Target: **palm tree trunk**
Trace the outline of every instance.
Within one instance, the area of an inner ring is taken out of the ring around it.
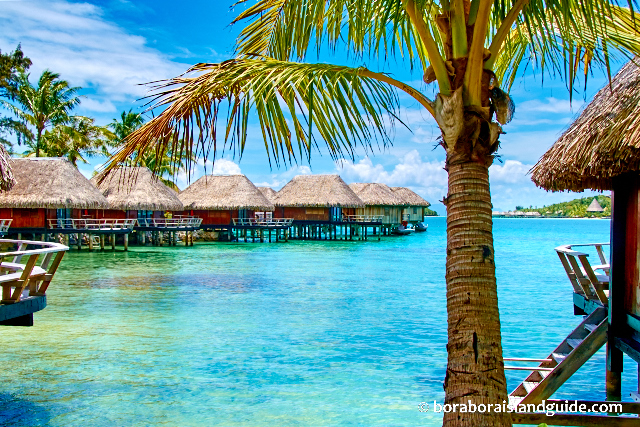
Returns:
[[[473,162],[448,165],[449,175],[447,205],[447,255],[446,270],[448,325],[448,366],[444,384],[446,393],[445,404],[475,404],[479,411],[479,405],[492,405],[492,410],[483,412],[462,412],[458,409],[444,414],[444,426],[468,426],[472,427],[511,426],[510,414],[502,412],[498,414],[493,410],[496,404],[504,405],[508,403],[502,353],[494,258],[491,209],[492,208],[487,165]]]
[[[42,129],[38,128],[38,130],[36,142],[36,157],[40,157],[39,155],[40,145],[41,139]]]

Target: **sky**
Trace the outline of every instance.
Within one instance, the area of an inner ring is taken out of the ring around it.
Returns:
[[[240,10],[230,8],[236,0],[193,0],[187,3],[164,0],[117,0],[79,2],[65,1],[0,1],[0,51],[11,52],[20,43],[23,51],[33,62],[30,72],[34,82],[45,68],[54,71],[73,86],[81,87],[82,101],[75,113],[96,118],[97,124],[106,125],[125,111],[145,112],[145,96],[151,89],[147,83],[180,75],[192,65],[201,62],[219,62],[232,57],[235,39],[240,27],[229,25]],[[312,173],[338,173],[347,182],[379,182],[394,186],[407,186],[423,196],[440,215],[446,212],[440,200],[447,194],[447,175],[444,169],[445,150],[435,145],[440,132],[431,116],[413,98],[400,94],[400,117],[408,127],[396,126],[391,135],[392,145],[368,154],[360,149],[356,158],[333,161],[325,149],[313,153],[311,162],[270,168],[258,124],[254,123],[249,127],[248,144],[241,158],[228,151],[212,165],[201,161],[190,178],[192,182],[205,173],[243,173],[256,184],[280,188],[296,175]],[[575,93],[571,103],[565,83],[553,76],[543,76],[530,68],[515,83],[509,94],[517,105],[514,120],[504,127],[506,134],[501,137],[500,157],[489,170],[494,210],[511,210],[518,206],[541,206],[597,193],[550,193],[536,187],[531,181],[528,171],[569,125],[581,109],[606,82],[606,77],[598,74],[590,77],[586,91]],[[374,60],[348,58],[339,52],[309,56],[309,62],[330,62],[345,65],[363,65],[373,70],[390,73],[393,78],[410,83],[432,97],[434,89],[422,83],[420,74],[403,63],[384,64]],[[108,159],[96,156],[87,164],[80,164],[79,169],[88,177]],[[190,182],[183,173],[178,179],[178,187],[185,188]]]

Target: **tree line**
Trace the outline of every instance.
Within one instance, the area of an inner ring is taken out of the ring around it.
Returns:
[[[73,87],[57,73],[45,69],[37,79],[33,78],[29,72],[32,63],[19,46],[13,52],[3,53],[0,49],[0,105],[6,113],[0,115],[0,142],[10,154],[28,157],[64,157],[77,167],[78,162],[87,163],[89,158],[100,155],[111,157],[117,148],[121,146],[129,135],[144,124],[144,117],[131,109],[122,113],[105,126],[98,125],[94,118],[77,114],[75,110],[81,103],[80,87]],[[179,168],[172,167],[170,152],[164,152],[158,159],[155,152],[142,156],[133,155],[128,164],[134,166],[146,166],[155,171],[164,183],[177,190],[175,179]]]

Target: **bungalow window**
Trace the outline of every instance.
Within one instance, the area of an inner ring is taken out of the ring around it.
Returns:
[[[384,215],[386,216],[390,215],[390,209],[389,207],[385,207],[384,210]]]
[[[415,207],[413,209],[413,214],[417,214],[418,213],[418,209],[419,208]]]

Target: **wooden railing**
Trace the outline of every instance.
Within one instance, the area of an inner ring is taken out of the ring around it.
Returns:
[[[0,239],[0,244],[17,244],[17,251],[0,252],[0,284],[2,288],[2,304],[10,304],[19,302],[25,289],[28,287],[30,296],[40,296],[44,295],[65,253],[69,248],[63,244],[37,241]],[[36,264],[40,258],[40,265]]]
[[[49,219],[49,225],[51,229],[72,229],[85,230],[108,231],[120,231],[133,230],[137,220],[135,219],[111,219],[106,218],[102,219]]]
[[[236,226],[241,226],[262,227],[266,228],[277,227],[290,227],[293,221],[293,218],[269,218],[265,219],[259,218],[234,218],[232,223]]]
[[[138,218],[138,222],[139,226],[143,227],[168,228],[199,228],[202,222],[202,218],[194,217],[178,217],[174,218]]]
[[[12,223],[13,219],[0,219],[0,236],[3,235],[5,235],[7,233],[11,223]]]
[[[606,307],[608,303],[609,277],[610,266],[604,252],[603,247],[609,245],[609,243],[566,245],[555,248],[562,264],[573,287],[575,292],[583,296],[588,299],[598,301]],[[589,261],[587,253],[574,250],[577,247],[594,247],[598,255],[601,264],[592,266]]]
[[[356,223],[382,222],[384,216],[382,215],[344,215],[343,218],[344,222],[358,222]]]

